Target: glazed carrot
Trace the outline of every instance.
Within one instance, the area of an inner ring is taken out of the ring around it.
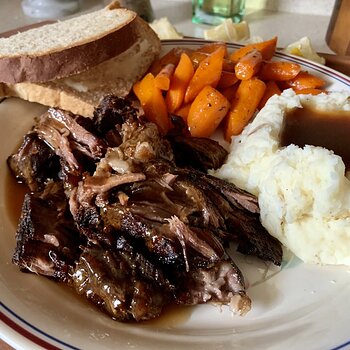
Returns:
[[[209,85],[215,88],[220,80],[222,69],[223,61],[225,50],[223,47],[219,47],[218,49],[205,59],[201,61],[192,78],[187,88],[184,100],[186,104],[194,100],[198,93],[202,90],[204,86]]]
[[[237,78],[235,73],[231,72],[228,72],[223,70],[219,81],[217,85],[217,89],[224,89],[233,85],[237,82],[238,82],[238,78]]]
[[[161,70],[155,77],[155,86],[160,89],[164,91],[170,90],[169,89],[170,85],[170,81],[175,69],[175,65],[170,63],[166,65],[161,69]]]
[[[262,64],[262,55],[259,50],[254,49],[253,50],[249,52],[245,55],[239,59],[239,60],[235,66],[235,73],[238,79],[242,80],[246,80],[252,78],[259,70]]]
[[[236,94],[239,84],[236,84],[234,85],[224,89],[220,90],[221,94],[226,97],[229,102],[232,102]]]
[[[183,53],[177,66],[174,72],[170,85],[169,89],[166,96],[166,103],[168,111],[172,113],[180,107],[183,101],[187,87],[194,74],[194,69],[191,60],[187,54]]]
[[[189,56],[196,70],[197,66],[198,67],[201,62],[209,56],[209,54],[196,51],[193,51]]]
[[[203,88],[192,103],[189,112],[187,120],[189,130],[191,135],[195,137],[209,137],[215,130],[227,113],[229,109],[230,105],[229,101],[218,91],[214,88],[208,85]]]
[[[276,94],[279,95],[281,94],[281,91],[275,81],[268,81],[266,84],[266,88],[263,96],[261,99],[259,104],[258,107],[259,110],[263,108],[270,97]]]
[[[160,131],[165,135],[170,128],[170,122],[168,117],[168,113],[165,101],[163,97],[160,89],[155,86],[155,80],[154,76],[149,72],[142,80],[134,84],[133,89],[135,94],[138,98],[144,111],[145,115],[147,119],[153,122],[158,126]]]
[[[266,89],[266,86],[264,82],[254,77],[254,78],[247,80],[242,80],[237,90],[235,97],[232,102],[231,107],[226,120],[224,128],[224,133],[226,141],[230,141],[232,136],[237,135],[241,133],[243,129],[248,123],[253,116]]]
[[[326,81],[312,74],[305,71],[301,71],[296,77],[290,80],[284,82],[285,86],[287,87],[291,87],[295,90],[314,89],[318,89],[324,87],[326,83]]]
[[[235,51],[230,55],[230,59],[235,62],[236,62],[245,55],[254,49],[256,49],[261,52],[264,61],[265,60],[270,60],[273,56],[275,52],[277,43],[277,37],[275,37],[270,40],[258,43],[252,44],[247,45]]]
[[[187,120],[189,112],[191,105],[190,103],[182,106],[174,112],[174,114],[181,117],[187,122]]]
[[[200,47],[197,50],[196,48],[196,52],[198,52],[210,54],[216,51],[218,48],[223,47],[225,50],[225,57],[229,56],[228,55],[227,47],[225,42],[215,42],[211,43],[205,44]]]
[[[199,66],[200,62],[207,58],[210,54],[196,51],[193,51],[189,56],[191,59],[195,68],[196,68]],[[223,70],[231,72],[234,72],[235,67],[235,63],[229,59],[225,58],[223,60]]]
[[[259,78],[265,81],[271,80],[278,81],[284,81],[292,79],[298,75],[301,70],[301,66],[295,63],[284,61],[274,61],[272,62],[268,62],[263,65],[259,74]]]
[[[151,66],[149,70],[149,72],[153,74],[155,77],[162,69],[162,68],[168,64],[173,64],[176,66],[180,60],[181,54],[185,52],[189,54],[189,53],[193,51],[194,50],[183,48],[174,48],[164,55],[159,59],[154,61]]]

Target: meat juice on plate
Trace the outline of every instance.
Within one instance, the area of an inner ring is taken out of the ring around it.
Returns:
[[[11,175],[9,170],[6,175],[6,183],[5,192],[6,208],[8,216],[11,222],[15,228],[17,227],[19,218],[21,213],[21,209],[23,202],[24,195],[28,192],[28,188],[23,184],[18,183],[15,178]]]

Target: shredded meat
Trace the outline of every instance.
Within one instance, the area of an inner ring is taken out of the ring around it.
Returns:
[[[139,111],[134,108],[130,100],[107,96],[96,110],[91,122],[61,110],[51,109],[39,118],[32,131],[26,135],[18,151],[9,157],[8,164],[17,179],[27,184],[31,194],[26,195],[17,232],[17,245],[12,261],[22,269],[49,277],[68,284],[79,294],[84,296],[118,321],[140,321],[157,317],[165,305],[174,303],[190,305],[209,302],[230,305],[233,310],[242,315],[249,311],[251,302],[246,292],[243,276],[226,249],[230,242],[235,242],[240,251],[280,265],[283,252],[278,241],[269,235],[259,222],[259,207],[255,197],[230,184],[206,174],[206,170],[220,166],[228,153],[216,142],[206,139],[189,138],[182,134],[181,123],[173,116],[174,128],[166,138],[161,136],[155,124],[141,120]]]

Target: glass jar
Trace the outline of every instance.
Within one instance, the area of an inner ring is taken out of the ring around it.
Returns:
[[[244,15],[245,5],[245,0],[192,0],[193,15],[192,20],[195,23],[201,23],[214,25],[218,25],[228,18],[231,18],[233,22],[239,23],[238,22],[242,21]]]

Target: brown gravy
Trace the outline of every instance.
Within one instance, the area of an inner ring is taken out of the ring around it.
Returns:
[[[17,227],[19,220],[21,212],[24,196],[28,191],[28,187],[23,184],[18,183],[13,175],[7,170],[5,181],[5,207],[9,218],[14,227]]]
[[[282,126],[280,138],[280,146],[286,146],[293,144],[301,147],[308,145],[320,146],[334,151],[334,153],[342,157],[347,169],[350,169],[350,111],[323,111],[305,106],[302,108],[296,108],[287,113],[284,119]]]

